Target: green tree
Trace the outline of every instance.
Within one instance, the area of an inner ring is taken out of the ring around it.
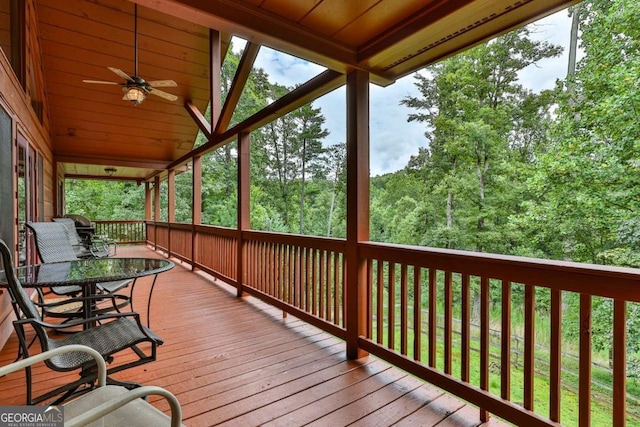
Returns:
[[[529,207],[527,218],[532,230],[543,229],[547,231],[538,235],[538,244],[546,256],[585,262],[638,266],[638,234],[634,233],[640,197],[640,145],[637,138],[640,133],[640,89],[637,83],[640,79],[640,28],[637,24],[640,8],[637,2],[625,0],[607,1],[596,0],[583,2],[580,12],[581,45],[585,53],[570,80],[561,85],[562,93],[558,99],[557,124],[553,130],[554,143],[545,151],[539,153],[538,172],[531,180],[532,191],[540,196]]]
[[[308,233],[316,234],[314,230],[306,230],[304,218],[310,218],[305,211],[305,201],[311,195],[306,187],[307,174],[320,179],[322,169],[324,149],[320,140],[329,134],[323,126],[325,120],[320,111],[309,104],[272,121],[253,134],[257,137],[252,154],[256,153],[254,165],[259,172],[254,175],[256,184],[261,186],[268,199],[262,200],[270,204],[271,208],[279,214],[289,232]],[[277,99],[290,90],[285,87],[273,83],[271,99]]]
[[[530,151],[536,136],[534,130],[541,121],[524,117],[521,110],[525,107],[539,119],[545,112],[539,98],[524,88],[518,81],[518,72],[542,59],[557,56],[562,48],[547,43],[530,40],[528,29],[523,28],[430,67],[415,77],[420,96],[405,98],[402,103],[416,110],[407,120],[425,122],[429,147],[421,151],[409,164],[410,173],[419,175],[424,181],[423,203],[436,204],[435,210],[429,210],[430,215],[436,215],[436,221],[424,221],[424,227],[418,231],[424,236],[431,235],[424,243],[449,248],[470,249],[478,251],[510,252],[513,246],[512,229],[507,221],[508,215],[517,211],[522,189],[517,174],[532,158]]]

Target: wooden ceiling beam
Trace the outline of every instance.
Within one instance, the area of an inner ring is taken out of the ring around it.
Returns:
[[[66,155],[59,155],[55,153],[54,154],[55,161],[59,163],[71,163],[97,165],[116,166],[149,169],[162,170],[167,169],[170,162],[165,162],[154,160],[148,160],[140,159],[134,160],[118,158],[94,157]]]
[[[64,175],[65,179],[93,180],[120,181],[129,181],[140,182],[144,181],[144,178],[129,176],[131,177],[123,176],[119,177],[111,176],[113,177],[107,176],[88,175],[76,174],[69,174],[65,173]]]
[[[185,108],[196,124],[208,140],[210,140],[212,134],[211,129],[211,124],[207,121],[205,117],[200,111],[190,100],[186,100],[184,103]]]
[[[252,69],[261,46],[248,42],[245,47],[233,80],[231,87],[227,96],[218,121],[215,127],[213,134],[220,134],[227,130],[232,117]]]
[[[221,92],[222,67],[224,59],[226,56],[226,50],[223,56],[221,45],[221,33],[211,28],[209,39],[209,68],[210,72],[209,79],[209,92],[210,118],[211,128],[214,128],[214,124],[219,120],[220,114]],[[211,133],[210,131],[209,138]]]

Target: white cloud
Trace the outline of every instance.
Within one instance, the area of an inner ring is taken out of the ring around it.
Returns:
[[[296,57],[290,56],[264,46],[261,47],[255,62],[255,66],[264,69],[270,77],[271,81],[282,85],[291,87],[305,82],[327,69],[316,64],[302,60]]]
[[[405,167],[411,156],[417,154],[418,148],[426,146],[427,142],[424,134],[426,126],[422,123],[407,121],[409,114],[415,111],[399,103],[407,96],[415,96],[417,92],[413,76],[407,76],[386,87],[371,86],[370,97],[371,101],[370,114],[370,166],[372,175],[378,175],[399,170]]]

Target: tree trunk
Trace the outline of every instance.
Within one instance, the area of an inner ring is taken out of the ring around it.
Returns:
[[[572,13],[572,23],[570,37],[569,56],[568,61],[568,65],[567,76],[570,81],[575,73],[576,66],[577,46],[578,33],[579,27],[580,12],[581,4],[577,4],[579,5],[574,6]]]
[[[568,62],[567,79],[568,91],[570,92],[569,101],[569,106],[573,107],[577,104],[577,100],[575,96],[574,80],[574,76],[576,68],[576,62],[579,24],[580,22],[580,10],[583,5],[579,4],[574,7],[572,13],[572,23],[570,36],[569,57]],[[574,116],[576,121],[580,119],[579,113],[575,111]]]
[[[304,224],[304,212],[305,190],[305,180],[306,158],[306,138],[303,138],[302,160],[301,183],[300,207],[299,220],[299,234],[303,234]]]
[[[453,226],[454,217],[453,205],[454,197],[453,193],[450,189],[447,194],[446,218],[446,226],[447,230],[451,230]],[[448,249],[452,249],[452,243],[450,237],[447,237],[447,242],[446,246]]]
[[[481,300],[479,291],[474,290],[473,292],[472,299],[472,305],[471,320],[472,324],[474,324],[478,325],[480,322]]]
[[[484,213],[483,211],[485,199],[485,195],[486,181],[485,177],[488,166],[488,161],[480,159],[479,158],[477,168],[479,188],[479,208],[477,224],[477,234],[479,238],[481,233],[484,229],[485,224],[484,221]],[[479,239],[476,245],[476,251],[481,252],[483,251],[483,247]]]
[[[328,220],[327,237],[331,237],[332,223],[332,219],[335,205],[337,180],[334,180],[332,192],[331,197],[330,207]]]

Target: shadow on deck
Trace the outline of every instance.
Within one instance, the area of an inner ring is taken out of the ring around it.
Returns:
[[[191,272],[188,265],[177,262],[174,269],[159,276],[153,295],[151,310],[151,328],[165,340],[155,362],[117,374],[116,378],[165,387],[177,396],[182,405],[185,425],[194,427],[219,425],[240,426],[298,426],[302,425],[335,426],[351,425],[366,426],[453,426],[504,425],[496,419],[481,425],[477,409],[371,356],[355,361],[346,360],[344,342],[292,316],[284,317],[282,312],[253,298],[235,298],[235,289],[204,274]],[[24,405],[24,374],[20,372],[0,379],[0,405]],[[35,372],[35,388],[43,390],[65,380],[63,375],[52,376],[45,367],[39,367]],[[162,257],[145,246],[118,247],[118,256]],[[0,353],[0,365],[10,363],[17,353],[17,339],[13,334]],[[145,300],[151,280],[145,277],[136,285],[134,302]],[[168,407],[164,401],[151,398],[151,402],[168,413]],[[135,310],[146,314],[146,303],[135,305]]]

